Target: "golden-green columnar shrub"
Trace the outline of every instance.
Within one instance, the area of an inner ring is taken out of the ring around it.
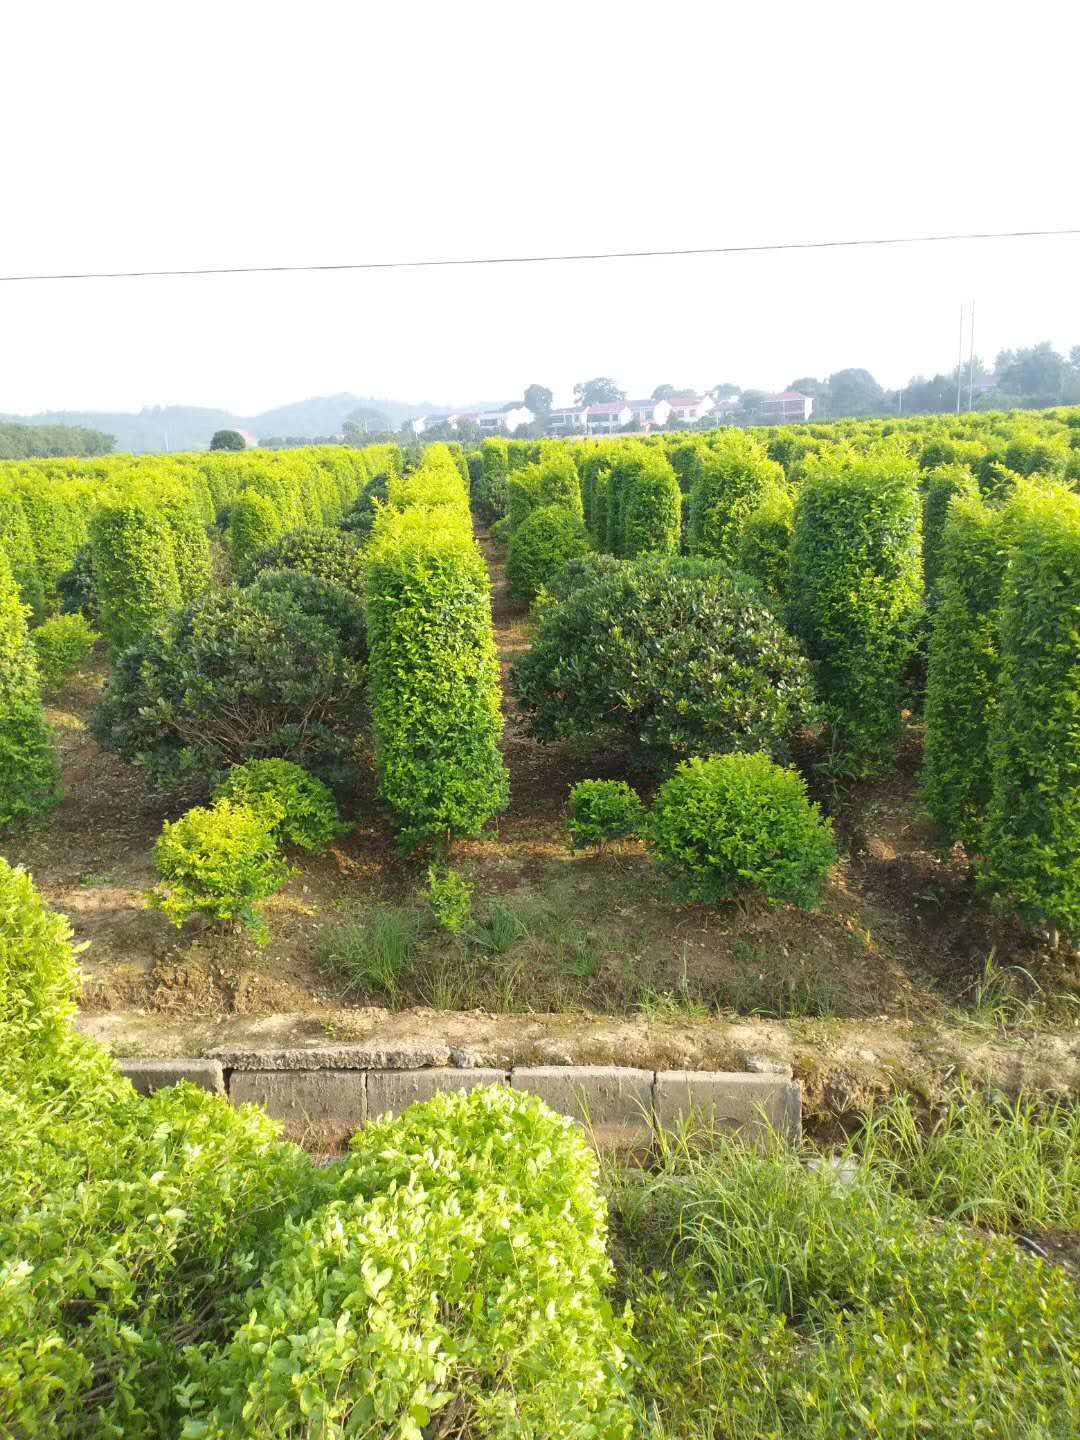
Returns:
[[[960,841],[973,850],[981,848],[983,822],[991,790],[989,734],[997,697],[999,662],[999,602],[1007,555],[1003,512],[987,506],[977,494],[959,493],[951,501],[938,549],[936,599],[930,643],[925,718],[924,760],[921,781],[924,802],[946,846]]]
[[[506,440],[490,436],[481,443],[479,473],[473,476],[471,484],[471,502],[481,522],[489,525],[502,518],[506,512],[508,497],[508,480],[510,471],[509,446]]]
[[[38,667],[26,624],[27,608],[22,602],[6,557],[0,552],[0,829],[45,813],[57,799],[58,772],[55,754],[43,711]]]
[[[743,431],[733,429],[719,433],[712,446],[701,455],[700,470],[691,493],[688,526],[688,544],[692,553],[733,563],[744,524],[769,489],[783,484],[784,474],[782,467],[770,459],[761,443]]]
[[[402,847],[409,849],[442,835],[473,835],[508,803],[508,779],[498,746],[502,730],[498,662],[493,639],[489,582],[486,567],[472,537],[466,490],[454,468],[450,469],[458,489],[458,503],[425,504],[427,466],[412,479],[409,509],[389,509],[378,516],[369,552],[367,606],[376,766],[383,796],[396,815]],[[435,477],[431,494],[442,495],[442,481]]]
[[[221,923],[242,923],[259,941],[267,937],[266,923],[255,907],[281,889],[290,872],[277,847],[275,828],[283,818],[279,805],[264,793],[256,807],[221,797],[211,808],[195,807],[174,822],[166,822],[154,849],[154,863],[161,882],[155,889],[150,900],[177,928],[196,915]]]
[[[95,590],[99,605],[102,630],[111,649],[116,653],[137,642],[180,606],[182,597],[174,550],[173,531],[160,505],[148,490],[130,487],[105,500],[93,514],[90,524],[90,541]]]
[[[6,557],[23,603],[28,606],[33,616],[40,619],[45,612],[45,598],[37,564],[31,528],[19,494],[14,485],[8,484],[0,476],[0,553]]]
[[[647,451],[629,479],[622,496],[621,535],[621,554],[629,558],[647,554],[674,554],[679,550],[681,532],[683,499],[675,471],[659,447]]]
[[[870,775],[890,765],[899,735],[903,673],[912,648],[922,595],[920,540],[921,516],[913,463],[902,451],[885,448],[863,454],[840,450],[816,458],[808,466],[806,482],[796,502],[789,618],[815,668],[818,692],[839,754],[853,775]]]
[[[779,766],[764,754],[731,754],[684,761],[660,789],[646,827],[649,842],[688,900],[722,902],[745,890],[754,890],[772,904],[791,903],[810,909],[817,903],[837,851],[831,825],[807,796],[805,784],[796,771]]]
[[[43,595],[45,614],[55,614],[60,605],[58,586],[61,577],[71,569],[87,536],[89,501],[83,482],[52,479],[32,472],[19,482],[19,498],[27,518]]]
[[[258,556],[274,544],[288,527],[283,524],[273,499],[250,487],[241,492],[231,507],[229,521],[229,540],[234,570],[242,578],[248,578]]]
[[[467,1434],[498,1440],[627,1440],[634,1429],[628,1393],[628,1332],[605,1295],[615,1276],[607,1252],[606,1209],[597,1192],[597,1162],[579,1125],[549,1111],[537,1097],[484,1085],[468,1093],[447,1093],[358,1131],[329,1201],[283,1234],[275,1262],[258,1277],[230,1343],[193,1357],[186,1440],[260,1440],[270,1434],[326,1440],[423,1440],[424,1436]]]
[[[935,467],[925,474],[923,481],[923,566],[925,599],[929,606],[936,601],[937,585],[942,566],[941,555],[944,532],[951,502],[958,495],[978,495],[978,486],[971,472],[963,465],[952,464]]]
[[[770,488],[744,522],[735,553],[735,564],[737,568],[757,580],[766,596],[779,613],[783,613],[790,595],[791,575],[791,554],[794,529],[794,498],[787,489],[778,485]]]
[[[985,882],[1022,916],[1080,937],[1080,744],[1077,737],[1080,701],[1080,496],[1057,486],[1023,486],[1012,503],[1008,523],[1012,547],[1002,595],[998,700],[991,731],[992,791],[987,820]]]
[[[579,518],[583,517],[583,509],[580,479],[569,448],[563,442],[553,441],[542,444],[538,470],[538,504],[543,505],[558,505],[576,514]]]
[[[514,594],[527,601],[533,600],[541,589],[550,582],[566,562],[585,554],[589,549],[588,536],[580,516],[558,504],[548,504],[533,510],[511,535],[506,562],[507,579]]]
[[[212,579],[211,553],[206,516],[201,513],[195,497],[191,494],[170,487],[161,494],[160,503],[164,519],[170,530],[181,605],[193,604],[208,588]]]
[[[320,851],[347,828],[341,822],[332,792],[325,784],[295,763],[279,758],[264,760],[255,760],[233,768],[215,791],[215,799],[223,799],[267,812],[272,832],[279,841],[310,851]]]
[[[578,463],[581,485],[584,517],[595,545],[602,550],[607,546],[607,486],[617,447],[607,442],[591,442],[574,447],[579,457]]]
[[[42,684],[47,689],[57,688],[90,657],[100,637],[83,614],[77,613],[54,616],[29,633],[35,651]]]

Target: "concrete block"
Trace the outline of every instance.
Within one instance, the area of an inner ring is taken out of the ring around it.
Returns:
[[[267,1071],[245,1070],[231,1073],[229,1085],[229,1098],[233,1104],[260,1103],[271,1117],[282,1122],[287,1137],[315,1150],[342,1148],[355,1131],[363,1126],[367,1117],[367,1076],[365,1072],[352,1070],[288,1071]]]
[[[595,1143],[604,1148],[636,1148],[650,1143],[651,1133],[653,1071],[624,1067],[594,1066],[538,1066],[515,1068],[511,1073],[511,1087],[538,1095],[555,1111],[567,1115],[585,1125]]]
[[[118,1060],[119,1068],[140,1094],[149,1095],[162,1088],[186,1081],[212,1093],[224,1096],[226,1092],[222,1065],[214,1060],[189,1058],[167,1059],[132,1059]]]
[[[368,1073],[367,1111],[369,1118],[373,1120],[388,1113],[397,1116],[412,1105],[432,1098],[435,1094],[446,1091],[468,1091],[483,1085],[504,1084],[508,1083],[508,1072],[494,1069],[475,1068],[466,1070],[446,1067],[402,1071],[398,1070],[372,1071]]]
[[[233,1049],[222,1047],[211,1050],[209,1054],[229,1070],[291,1071],[340,1070],[412,1069],[453,1064],[451,1047],[443,1043],[394,1045],[367,1044],[324,1046],[305,1046],[271,1049]]]
[[[739,1132],[749,1139],[762,1138],[770,1127],[791,1140],[799,1139],[801,1123],[801,1094],[798,1084],[775,1074],[669,1071],[657,1073],[654,1095],[656,1119],[659,1129],[672,1129],[693,1110],[703,1122],[731,1132]]]

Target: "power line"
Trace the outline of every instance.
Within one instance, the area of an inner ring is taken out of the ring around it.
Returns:
[[[359,271],[539,264],[683,257],[911,245],[951,242],[1080,236],[1080,227],[1061,229],[983,232],[778,243],[609,252],[358,262],[343,263],[214,267],[175,269],[43,274],[0,275],[0,284],[44,281],[101,280],[213,276],[218,275]]]

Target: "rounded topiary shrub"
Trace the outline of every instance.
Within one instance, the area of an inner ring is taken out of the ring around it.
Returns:
[[[803,780],[794,770],[778,766],[764,754],[735,754],[685,761],[659,791],[648,822],[647,840],[687,899],[695,901],[726,901],[745,889],[755,891],[772,904],[792,903],[807,909],[815,905],[837,853],[831,825],[808,798]]]
[[[579,516],[559,505],[547,505],[532,511],[511,536],[506,563],[506,574],[512,590],[520,599],[533,600],[542,586],[548,584],[566,562],[585,554],[590,547],[583,520]]]
[[[43,686],[47,689],[57,688],[90,657],[96,644],[101,638],[84,615],[76,613],[54,616],[32,631],[30,637],[36,656]]]
[[[565,739],[628,747],[638,762],[663,769],[692,754],[764,750],[778,759],[789,757],[792,734],[812,721],[814,714],[809,666],[795,642],[779,624],[754,583],[716,562],[650,556],[632,562],[590,558],[577,562],[572,590],[556,580],[552,600],[538,619],[531,649],[512,667],[511,682],[530,734],[542,743]]]
[[[166,822],[154,850],[154,863],[161,880],[151,896],[152,907],[163,911],[177,928],[197,916],[221,923],[243,924],[259,940],[266,938],[266,924],[254,907],[277,892],[288,878],[289,868],[278,853],[272,811],[221,799],[211,808],[194,807],[174,822]]]
[[[262,573],[246,589],[246,593],[264,608],[268,605],[289,605],[321,622],[334,632],[342,654],[353,662],[362,663],[367,659],[367,631],[364,604],[354,591],[335,581],[299,570],[270,570]]]
[[[287,594],[230,589],[207,596],[199,605],[179,614],[120,657],[91,723],[101,745],[148,770],[158,785],[167,786],[213,776],[251,759],[290,758],[328,779],[343,778],[365,711],[366,671],[343,652],[337,633],[326,621],[304,610]]]
[[[639,836],[644,819],[644,809],[637,793],[625,782],[613,780],[585,780],[573,786],[569,796],[570,819],[568,824],[571,851],[602,847],[605,843]]]
[[[297,571],[339,584],[362,598],[364,591],[364,552],[358,540],[342,530],[327,525],[294,530],[258,553],[250,563],[249,573],[257,577],[268,571]]]
[[[215,791],[215,798],[243,804],[268,816],[273,834],[281,841],[309,851],[321,850],[346,829],[340,819],[332,793],[325,784],[293,762],[278,758],[252,761],[231,770],[224,781]]]

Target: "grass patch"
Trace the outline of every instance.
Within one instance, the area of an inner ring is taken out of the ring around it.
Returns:
[[[397,997],[401,980],[412,964],[420,934],[420,920],[416,912],[408,907],[386,905],[353,908],[348,911],[341,923],[321,936],[316,957],[322,968],[344,981],[347,992],[373,990],[393,1000]]]
[[[980,1434],[1000,1440],[1067,1440],[1080,1410],[1080,1294],[1066,1271],[1029,1257],[1006,1238],[989,1238],[941,1213],[976,1215],[986,1179],[963,1158],[985,1139],[987,1125],[1028,1150],[1046,1191],[1064,1159],[1074,1166],[1079,1149],[1074,1119],[1022,1107],[1007,1113],[977,1100],[951,1112],[952,1148],[935,1150],[934,1173],[951,1176],[950,1192],[912,1184],[901,1122],[878,1120],[837,1166],[807,1167],[808,1156],[777,1142],[761,1154],[721,1136],[677,1136],[665,1147],[654,1175],[633,1182],[612,1172],[610,1186],[623,1293],[634,1309],[640,1367],[638,1379],[639,1434],[649,1440],[828,1440],[872,1436],[880,1440],[967,1440]],[[1069,1206],[1051,1202],[1039,1212],[1046,1218],[1070,1214]]]

